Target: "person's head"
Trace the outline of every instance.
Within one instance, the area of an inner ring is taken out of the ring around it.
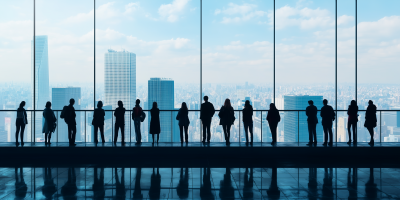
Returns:
[[[373,105],[373,101],[371,100],[369,100],[368,104],[371,105]]]
[[[123,107],[123,103],[120,99],[118,102],[118,107]]]
[[[251,101],[247,100],[245,101],[245,105],[243,106],[248,107],[250,106],[250,102]]]
[[[185,102],[182,102],[181,109],[188,110],[187,105]]]
[[[103,105],[102,101],[98,101],[97,106],[98,108],[102,108],[103,106]]]
[[[328,104],[328,100],[326,99],[324,99],[323,102],[324,105],[327,105]]]
[[[69,102],[70,102],[70,105],[74,105],[75,101],[72,97]]]
[[[208,100],[208,96],[204,96],[203,98],[206,103]]]
[[[51,108],[51,102],[49,101],[47,101],[45,107],[47,108]]]
[[[136,101],[136,105],[139,105],[140,103],[140,99],[137,99]]]
[[[22,101],[19,106],[19,108],[23,108],[25,106],[26,102],[24,101]]]
[[[227,107],[232,107],[231,104],[230,99],[227,98],[224,103],[224,106]]]
[[[353,106],[357,106],[357,104],[355,100],[352,100],[350,105]]]
[[[308,101],[309,105],[313,105],[313,101],[311,100]]]
[[[151,108],[157,108],[158,107],[157,102],[153,102],[153,107]]]
[[[277,109],[274,103],[270,103],[270,110],[277,110]]]

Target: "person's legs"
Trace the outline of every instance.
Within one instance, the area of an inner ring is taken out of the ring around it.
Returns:
[[[179,127],[180,131],[180,142],[183,143],[183,126],[180,125]]]
[[[140,119],[135,119],[134,122],[135,127],[136,141],[140,143],[141,141],[141,136],[140,123],[141,123]]]
[[[370,143],[373,143],[374,141],[374,128],[373,127],[369,127],[367,128],[370,135]]]
[[[72,128],[71,143],[74,144],[75,144],[76,132],[76,125],[72,125],[72,127],[70,128]]]
[[[253,141],[253,123],[250,123],[249,125],[250,139],[251,137],[250,142],[252,145]]]
[[[211,123],[208,123],[206,127],[207,129],[207,142],[210,142],[211,137],[211,133],[210,128]]]
[[[352,124],[353,134],[354,143],[355,142],[357,142],[358,137],[357,139],[357,134],[356,130],[357,132],[356,128],[357,122],[356,122]]]
[[[155,138],[154,140],[154,134],[152,134],[152,137],[153,145],[155,141],[154,142]]]
[[[48,134],[49,133],[45,132],[45,143],[46,145],[48,143],[47,138],[48,138]]]
[[[224,135],[226,142],[228,142],[227,132],[226,128],[227,130],[227,126],[226,125],[222,125],[223,129]]]
[[[25,127],[25,124],[22,124],[21,126],[20,139],[22,146],[24,142],[23,140]]]
[[[185,138],[185,142],[188,143],[188,126],[184,126]]]
[[[159,134],[157,134],[157,144],[159,141]]]
[[[328,127],[329,126],[323,125],[324,139],[324,144],[327,144],[328,140]]]
[[[104,125],[103,125],[99,127],[102,140],[103,144],[105,142],[104,133]],[[97,140],[97,137],[96,138]]]
[[[206,142],[206,127],[207,127],[205,123],[202,123],[203,129],[203,138],[202,142]]]
[[[52,133],[53,132],[49,131],[48,136],[48,143],[50,144],[51,137]]]
[[[226,141],[230,142],[230,133],[231,125],[227,125],[227,136],[228,140]]]
[[[348,128],[347,126],[348,132],[349,142],[351,142],[351,137],[352,139],[351,134],[351,123],[348,122]]]
[[[243,125],[244,123],[244,128],[245,132],[244,130],[245,134],[246,142],[247,144],[249,142],[249,138],[248,134],[249,124],[244,122]]]
[[[312,129],[312,131],[315,145],[317,143],[317,139],[316,128],[317,125],[318,124],[314,123]]]
[[[123,125],[121,125],[120,129],[121,127],[121,143],[125,143],[124,136],[125,136],[124,132],[125,128],[124,130],[125,126]]]
[[[94,142],[97,143],[98,143],[98,132],[99,126],[94,126]]]
[[[69,144],[73,143],[72,142],[72,136],[71,138],[72,134],[72,130],[71,125],[67,124],[68,130],[68,136]]]
[[[16,144],[18,144],[18,140],[19,132],[21,128],[21,126],[20,125],[16,125],[16,131],[15,136],[16,140]]]
[[[115,124],[114,137],[114,142],[113,140],[114,144],[117,142],[118,135],[119,125]]]
[[[329,144],[333,144],[333,137],[332,126],[329,126],[328,130],[329,136]]]
[[[272,142],[275,143],[276,141],[276,135],[277,137],[276,132],[277,126],[273,124],[269,124],[272,137]]]

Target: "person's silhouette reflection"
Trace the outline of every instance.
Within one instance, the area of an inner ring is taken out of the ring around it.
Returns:
[[[243,199],[253,199],[253,168],[250,168],[250,174],[249,176],[249,171],[247,167],[244,174],[244,180],[243,195]]]
[[[44,186],[42,188],[42,192],[46,199],[52,199],[53,194],[57,191],[56,186],[54,183],[54,181],[52,175],[51,168],[44,168],[44,177],[43,175],[44,182]]]
[[[185,173],[182,167],[181,169],[180,172],[180,179],[176,191],[177,189],[177,193],[180,199],[187,199],[189,194],[189,181],[188,168],[185,168]]]
[[[272,168],[271,183],[269,189],[267,191],[268,197],[271,199],[279,199],[280,195],[280,191],[277,184],[277,168]]]
[[[318,187],[317,176],[317,168],[309,168],[309,174],[308,191],[309,191],[308,196],[309,199],[317,199],[318,197],[318,192],[317,185]]]
[[[153,172],[151,176],[151,183],[149,191],[149,195],[150,199],[160,199],[161,187],[161,176],[159,172],[159,168],[157,168],[157,173],[155,172],[155,168],[153,168]]]
[[[77,193],[76,178],[75,169],[73,168],[69,168],[68,171],[68,179],[67,181],[61,189],[61,195],[62,195],[64,199],[77,199],[76,194]]]
[[[136,174],[134,190],[133,197],[135,199],[143,199],[143,195],[141,189],[140,180],[141,182],[141,168],[137,168],[136,170]]]
[[[104,180],[104,168],[101,168],[100,171],[100,178],[98,178],[98,168],[94,168],[94,179],[92,187],[93,191],[94,199],[104,199],[105,195]]]
[[[23,168],[20,168],[19,175],[18,174],[18,168],[15,168],[15,195],[16,199],[24,199],[26,197],[27,191],[27,185],[24,180],[23,173]]]
[[[325,170],[323,182],[322,194],[324,198],[328,198],[329,199],[333,198],[334,195],[332,186],[333,174],[333,168],[329,168],[329,172],[327,167],[326,169],[325,167],[324,172]]]
[[[212,200],[215,198],[214,195],[211,190],[211,179],[210,168],[204,168],[203,181],[203,183],[200,188],[200,195],[201,199],[205,199]]]
[[[377,191],[378,193],[377,185],[374,181],[374,173],[373,168],[370,168],[370,175],[368,180],[365,185],[365,191],[367,199],[376,199],[377,197]]]
[[[121,182],[119,179],[117,168],[116,167],[114,173],[115,171],[116,188],[116,198],[119,199],[125,199],[126,195],[125,183],[124,178],[125,177],[124,174],[125,169],[123,167],[121,170]]]
[[[353,175],[351,175],[351,168],[349,168],[347,179],[347,187],[349,192],[349,196],[348,199],[357,199],[358,195],[357,194],[357,168],[353,168]]]
[[[221,199],[234,199],[234,189],[232,185],[231,175],[231,171],[230,168],[226,168],[226,172],[224,175],[224,179],[220,181],[220,191],[219,195]]]

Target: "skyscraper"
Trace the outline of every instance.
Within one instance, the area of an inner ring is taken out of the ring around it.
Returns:
[[[308,142],[309,140],[307,117],[305,111],[300,111],[299,113],[294,111],[286,111],[284,119],[284,142]],[[290,95],[288,96],[284,96],[284,106],[285,110],[305,110],[308,105],[308,101],[312,100],[319,111],[322,108],[323,104],[322,102],[323,98],[322,96],[310,96],[306,95],[302,96],[294,96]],[[318,119],[317,130],[317,141],[322,142],[323,136],[323,131],[321,123],[322,120],[320,116],[320,111],[317,115]]]
[[[72,97],[75,101],[75,102],[74,106],[75,110],[80,110],[81,108],[81,88],[79,87],[68,87],[66,88],[52,88],[52,109],[55,110],[62,110],[64,106],[69,105],[69,101]],[[61,112],[57,112],[59,113],[54,113],[56,114],[58,119],[58,124],[57,122],[59,132],[58,133],[58,141],[61,142],[68,142],[67,126],[63,119],[59,118]],[[76,116],[77,127],[76,140],[77,142],[82,141],[85,139],[82,135],[83,131],[82,132],[81,127],[86,127],[84,124],[84,119],[82,123],[82,119],[81,121],[83,115],[82,112],[76,111]],[[51,137],[55,139],[55,135]]]
[[[131,110],[135,104],[136,98],[136,54],[124,50],[122,51],[117,51],[110,49],[105,54],[104,80],[105,82],[105,97],[104,106],[111,106],[113,110],[118,107],[117,103],[120,99],[122,101],[124,106],[126,110]],[[129,136],[130,124],[130,112],[125,112],[125,141],[130,141]]]
[[[149,111],[152,108],[153,102],[157,102],[159,110],[174,110],[174,82],[172,79],[160,78],[151,78],[148,82],[148,107]],[[161,128],[160,141],[167,142],[171,142],[173,138],[178,138],[176,137],[172,137],[172,123],[175,123],[174,112],[164,112],[160,111],[160,122]],[[151,120],[151,116],[149,116],[149,120]]]

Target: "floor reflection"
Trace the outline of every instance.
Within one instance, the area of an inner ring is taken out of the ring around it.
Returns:
[[[0,168],[0,199],[137,199],[294,199],[373,199],[400,198],[400,169],[394,168],[95,168],[86,168],[71,167],[67,168]]]

